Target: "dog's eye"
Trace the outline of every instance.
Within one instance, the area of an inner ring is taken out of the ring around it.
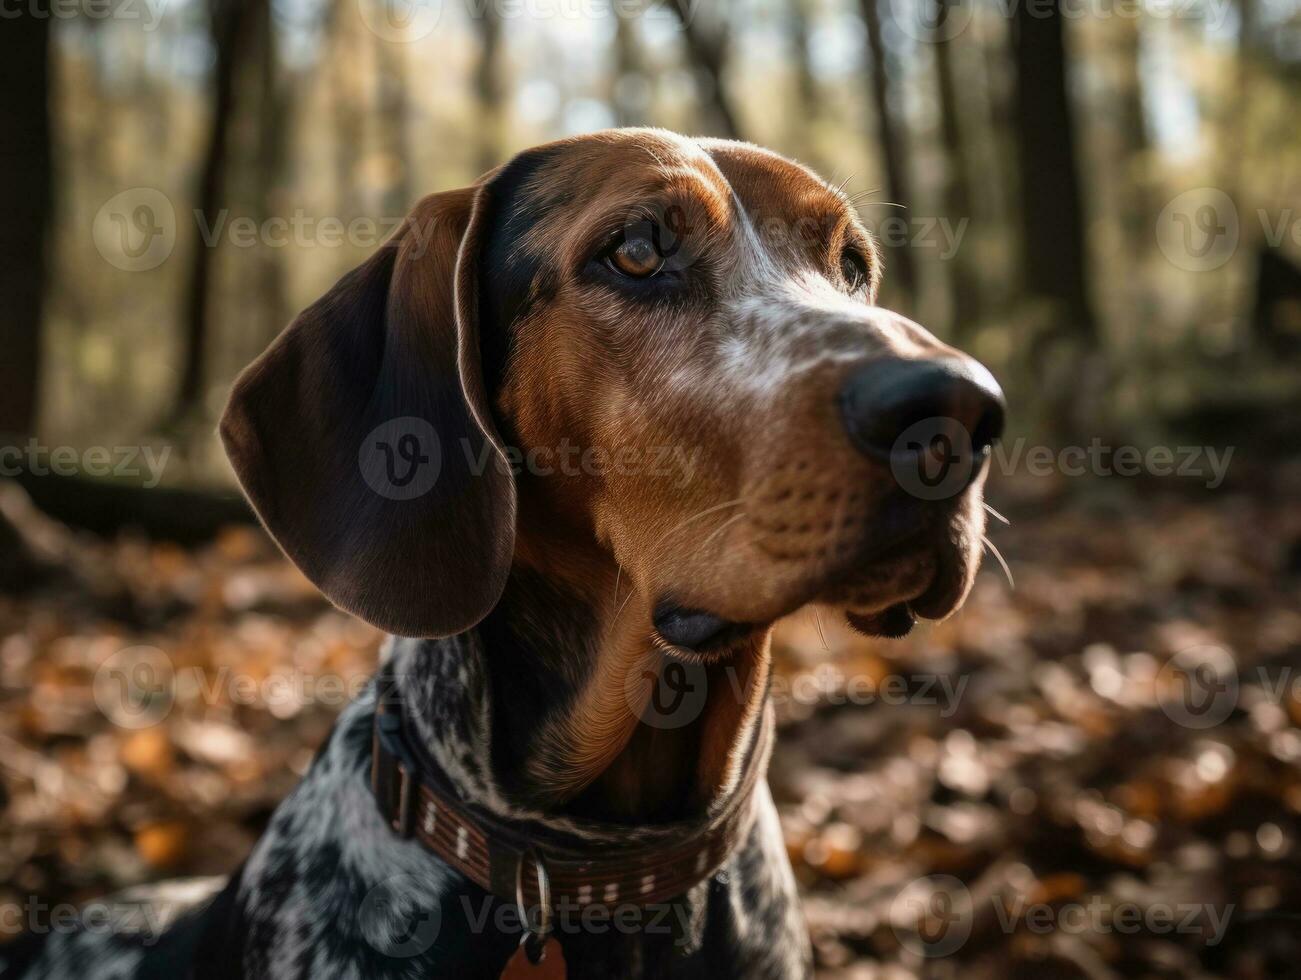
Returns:
[[[618,272],[631,278],[646,279],[658,273],[664,264],[665,260],[652,240],[648,237],[638,235],[627,237],[610,252],[607,258],[608,264]]]
[[[860,253],[851,249],[843,252],[840,261],[840,271],[850,291],[856,292],[866,285],[868,278],[867,262]]]

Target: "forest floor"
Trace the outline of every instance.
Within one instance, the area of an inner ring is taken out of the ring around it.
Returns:
[[[1211,492],[1113,479],[1078,487],[1003,488],[994,500],[1012,524],[991,523],[990,536],[1007,560],[1015,587],[990,558],[963,612],[900,641],[870,641],[810,612],[780,626],[774,694],[782,726],[770,776],[804,901],[820,978],[1301,977],[1301,468],[1292,465]],[[0,907],[26,900],[81,901],[142,880],[229,871],[247,853],[275,806],[302,774],[341,705],[374,668],[378,634],[326,605],[255,529],[235,527],[195,550],[125,536],[109,542],[25,514],[26,526],[63,565],[50,582],[0,602]]]

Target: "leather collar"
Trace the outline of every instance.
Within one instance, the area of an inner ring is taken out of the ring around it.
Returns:
[[[766,765],[772,713],[763,712],[739,783],[723,809],[706,822],[683,823],[681,834],[669,833],[652,846],[630,840],[628,846],[612,846],[604,842],[585,848],[549,829],[521,821],[509,821],[461,799],[432,758],[408,733],[400,689],[386,668],[379,674],[372,744],[371,787],[381,813],[397,834],[415,840],[480,887],[526,912],[539,907],[545,917],[555,908],[629,904],[647,906],[676,898],[713,874],[744,840],[754,819],[753,792]],[[636,828],[626,828],[633,839]]]

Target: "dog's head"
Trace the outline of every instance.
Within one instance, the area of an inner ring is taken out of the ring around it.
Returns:
[[[441,636],[471,627],[497,603],[512,563],[544,564],[577,581],[581,564],[606,557],[648,602],[647,635],[689,656],[716,657],[736,640],[811,602],[838,605],[860,629],[904,633],[915,615],[940,618],[962,603],[979,561],[984,463],[1002,425],[1002,395],[987,370],[908,320],[874,305],[881,268],[875,246],[844,196],[803,167],[752,146],[645,130],[620,130],[569,139],[528,151],[472,186],[421,200],[393,240],[299,317],[237,384],[221,428],[231,460],[258,513],[287,553],[336,604],[393,633]]]

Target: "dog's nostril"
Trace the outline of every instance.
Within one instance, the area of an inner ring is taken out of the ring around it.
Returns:
[[[945,443],[945,452],[982,457],[1002,433],[1004,421],[1003,392],[988,370],[975,361],[961,357],[925,360],[884,357],[869,362],[850,375],[840,394],[841,417],[852,442],[865,454],[884,463],[903,455],[916,455]]]

